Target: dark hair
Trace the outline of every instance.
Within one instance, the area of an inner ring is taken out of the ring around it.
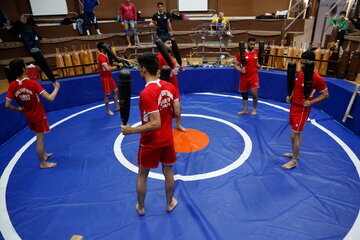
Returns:
[[[158,66],[159,66],[157,57],[154,53],[150,52],[145,52],[147,53],[144,53],[138,57],[138,62],[140,66],[140,67],[144,67],[152,76],[156,75],[158,70]]]
[[[158,1],[157,6],[164,5],[164,3],[163,2],[159,2]]]
[[[306,50],[306,51],[302,53],[301,58],[304,59],[311,60],[311,61],[315,60],[315,54],[313,50],[311,49],[310,49]]]
[[[256,41],[256,38],[254,37],[249,37],[247,41],[249,42],[252,41]]]
[[[167,41],[171,40],[172,39],[168,36],[164,35],[159,38],[165,43]]]
[[[98,42],[97,45],[98,50],[101,52],[102,47],[104,43],[105,42]]]
[[[341,15],[346,15],[346,11],[342,11],[338,14]]]
[[[9,65],[10,69],[16,76],[17,77],[21,76],[24,72],[25,64],[23,59],[15,59],[11,61]]]

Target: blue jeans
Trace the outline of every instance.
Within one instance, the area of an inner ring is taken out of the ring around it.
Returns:
[[[23,33],[20,35],[20,39],[24,44],[24,45],[28,50],[29,51],[33,48],[40,48],[40,41],[36,35],[32,33],[26,32],[28,33]]]
[[[130,30],[135,34],[133,35],[137,35],[135,22],[134,20],[128,20],[124,19],[124,21],[125,27],[124,25],[125,36],[129,36],[130,34]]]
[[[227,23],[225,22],[221,23],[216,23],[216,30],[218,31],[222,31],[224,28],[224,26],[226,31],[227,29]]]

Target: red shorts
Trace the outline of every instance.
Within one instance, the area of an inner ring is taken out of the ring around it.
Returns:
[[[256,74],[253,74],[248,77],[241,76],[240,78],[240,82],[239,91],[242,92],[246,92],[250,89],[256,88],[260,88],[259,80],[257,72]]]
[[[289,125],[293,126],[292,127],[292,130],[296,132],[302,132],[309,116],[310,114],[311,109],[310,107],[306,107],[299,105],[292,104],[290,110],[289,121]]]
[[[174,144],[168,146],[160,148],[152,148],[142,145],[139,146],[138,157],[138,164],[140,167],[149,169],[153,168],[157,168],[159,163],[160,162],[165,165],[171,165],[175,163],[176,161],[176,153],[174,148]]]
[[[50,129],[47,117],[45,117],[45,118],[37,122],[28,122],[28,123],[30,130],[31,130],[37,133],[37,134],[41,134],[46,133],[50,131]]]
[[[115,82],[112,77],[101,77],[101,81],[104,94],[106,95],[110,95],[113,90],[117,88],[116,84],[115,83]]]

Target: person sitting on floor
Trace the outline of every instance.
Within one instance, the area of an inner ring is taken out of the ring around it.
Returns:
[[[219,12],[217,17],[213,19],[210,26],[210,30],[213,30],[220,31],[229,35],[231,35],[230,30],[229,32],[230,27],[230,23],[227,17],[224,17],[224,12]]]
[[[35,31],[36,24],[35,19],[34,21],[32,17],[28,17],[26,14],[21,14],[19,20],[15,22],[13,26],[15,31],[19,34],[19,39],[23,42],[26,49],[30,52],[32,48],[40,48],[40,40],[42,39],[40,35]]]
[[[345,18],[346,17],[346,13],[345,11],[341,11],[338,17],[330,20],[330,25],[331,25],[338,30],[337,39],[338,41],[339,39],[339,46],[342,46],[344,38],[345,35],[348,30],[348,27],[347,22]]]

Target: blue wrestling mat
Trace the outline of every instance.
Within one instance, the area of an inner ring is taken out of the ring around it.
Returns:
[[[313,109],[304,131],[298,167],[288,172],[280,167],[289,160],[281,155],[291,151],[290,128],[287,123],[289,104],[260,98],[257,116],[245,115],[240,116],[235,113],[243,109],[240,94],[219,93],[183,94],[182,99],[183,112],[182,123],[184,127],[198,130],[207,135],[210,141],[204,149],[189,153],[177,153],[178,161],[174,167],[176,178],[175,197],[180,201],[174,212],[166,213],[164,182],[160,167],[149,174],[147,194],[145,202],[146,215],[140,218],[136,211],[136,163],[139,135],[121,136],[119,112],[114,116],[107,116],[102,102],[52,112],[47,115],[53,130],[45,136],[46,151],[55,153],[50,160],[58,163],[56,168],[40,170],[35,148],[35,134],[26,128],[0,146],[0,174],[0,229],[4,239],[40,239],[65,240],[76,234],[84,236],[84,240],[125,239],[243,239],[250,240],[299,239],[303,240],[332,239],[360,239],[360,188],[359,173],[360,137],[346,129],[322,111]],[[129,124],[138,124],[140,117],[137,98],[133,98]]]

